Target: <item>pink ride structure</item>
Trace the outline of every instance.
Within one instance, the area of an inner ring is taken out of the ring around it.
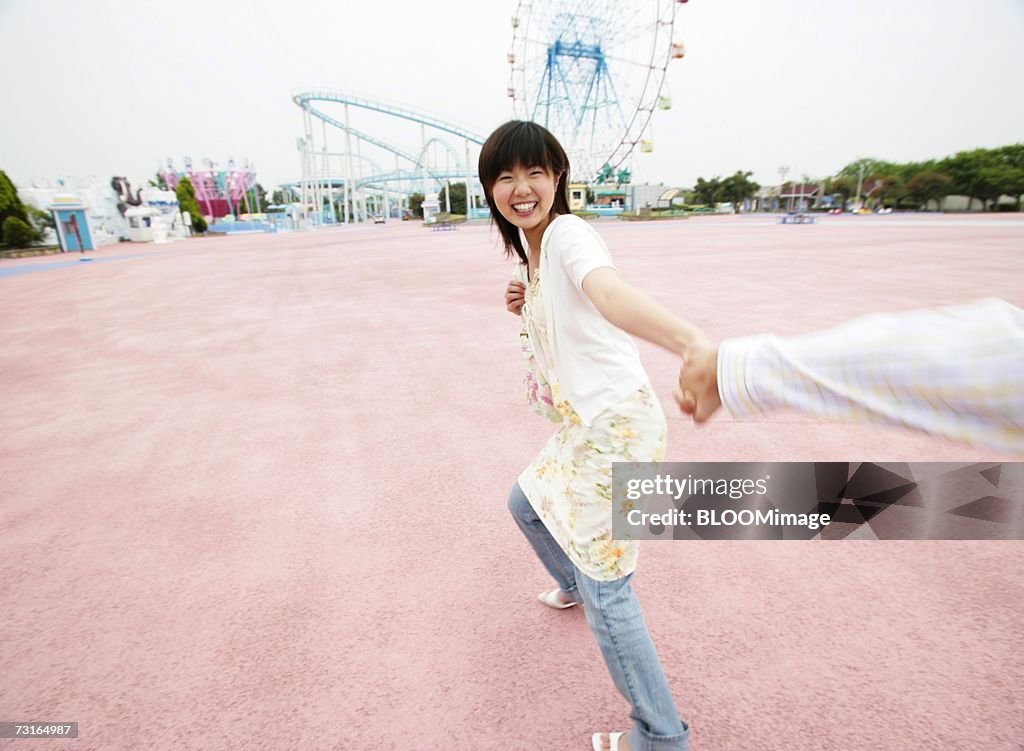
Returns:
[[[228,170],[216,171],[216,163],[208,159],[203,159],[204,169],[193,169],[191,158],[185,157],[185,172],[177,172],[173,167],[173,161],[168,159],[167,168],[161,171],[168,188],[174,190],[183,176],[187,177],[193,186],[197,202],[208,218],[216,219],[231,215],[259,213],[259,207],[256,192],[256,174],[246,159],[243,168],[237,169],[233,159],[228,159]]]

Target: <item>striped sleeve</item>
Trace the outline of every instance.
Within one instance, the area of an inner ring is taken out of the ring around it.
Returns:
[[[1001,300],[992,299],[960,306],[864,316],[829,329],[795,337],[779,337],[770,334],[724,340],[719,347],[718,378],[722,403],[734,416],[743,417],[785,407],[832,419],[895,424],[988,447],[1024,454],[1024,312]]]

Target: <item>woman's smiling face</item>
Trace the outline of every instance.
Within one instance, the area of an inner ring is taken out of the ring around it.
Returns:
[[[538,230],[543,231],[549,222],[558,179],[549,169],[538,166],[526,167],[518,165],[500,172],[492,190],[494,202],[499,211],[506,220],[531,235]]]

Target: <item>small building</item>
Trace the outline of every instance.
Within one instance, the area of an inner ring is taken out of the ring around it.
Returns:
[[[568,198],[570,210],[575,212],[585,210],[587,206],[587,185],[582,183],[573,183],[568,185]]]
[[[428,193],[425,198],[422,204],[423,219],[424,223],[435,223],[436,217],[440,210],[439,193]]]
[[[63,252],[75,251],[82,252],[95,249],[86,206],[79,197],[72,194],[59,193],[54,196],[50,209],[53,216],[59,245]]]
[[[154,242],[154,220],[161,214],[158,209],[148,206],[132,206],[126,210],[124,215],[129,224],[129,241],[134,242]]]
[[[681,188],[670,188],[663,191],[658,197],[655,206],[657,208],[671,208],[675,205],[680,205],[685,204],[685,191]]]
[[[626,207],[627,194],[624,187],[613,186],[602,188],[595,189],[595,199],[594,204],[596,207],[617,208],[621,209]]]
[[[663,184],[656,185],[644,184],[636,184],[630,186],[630,206],[634,209],[658,207],[660,198],[667,190]]]
[[[780,187],[779,193],[780,203],[779,210],[802,212],[819,205],[823,192],[823,184],[803,183],[798,184],[786,183]]]
[[[781,210],[782,204],[780,198],[780,186],[761,186],[755,194],[751,208],[752,211],[758,211],[775,212]]]

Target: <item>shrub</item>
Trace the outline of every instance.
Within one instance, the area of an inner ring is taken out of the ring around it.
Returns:
[[[55,224],[52,213],[38,209],[33,206],[26,206],[31,222],[36,232],[36,239],[41,241],[44,237],[47,228],[51,229],[55,229]]]
[[[9,216],[3,223],[2,232],[3,241],[8,246],[14,248],[27,248],[36,238],[36,232],[28,223],[17,217],[13,216]]]
[[[176,187],[175,192],[179,202],[179,209],[183,212],[187,211],[190,215],[192,230],[197,233],[204,233],[207,228],[207,224],[202,214],[197,200],[195,196],[194,188],[189,179],[186,177],[180,181]]]
[[[13,217],[17,218],[24,222],[28,223],[28,216],[26,212],[25,207],[18,197],[16,187],[3,170],[0,170],[0,225],[4,224],[8,218]]]

